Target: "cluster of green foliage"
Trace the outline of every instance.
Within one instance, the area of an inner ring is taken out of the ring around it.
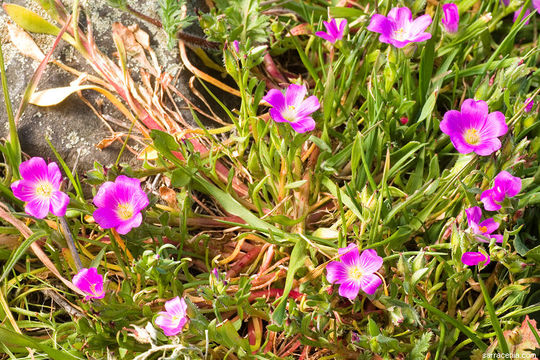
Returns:
[[[68,279],[74,268],[60,231],[48,223],[35,221],[30,226],[36,237],[27,239],[18,251],[0,249],[0,256],[6,264],[0,291],[0,348],[11,358],[21,358],[34,348],[34,358],[94,358],[147,359],[230,358],[279,359],[283,358],[390,359],[479,359],[488,352],[531,354],[540,338],[533,322],[524,321],[525,316],[539,312],[540,217],[539,118],[538,105],[529,113],[524,112],[524,100],[537,95],[540,87],[540,53],[538,49],[538,15],[531,13],[529,25],[512,21],[512,15],[523,3],[515,0],[507,8],[498,1],[456,0],[461,16],[459,33],[445,34],[440,24],[441,8],[425,1],[403,2],[379,0],[376,13],[386,14],[394,6],[408,5],[416,16],[426,13],[432,14],[431,39],[402,51],[378,41],[378,35],[366,30],[374,10],[373,2],[357,1],[353,7],[337,7],[335,1],[319,0],[260,2],[256,0],[216,0],[210,13],[202,16],[201,25],[211,40],[223,43],[240,40],[240,53],[223,46],[224,71],[236,82],[240,98],[238,109],[229,109],[200,81],[227,115],[230,126],[207,130],[193,113],[201,128],[200,137],[210,144],[209,153],[199,153],[191,142],[156,129],[150,133],[157,160],[146,160],[141,168],[96,166],[82,182],[64,166],[77,194],[73,194],[68,220],[80,246],[83,264],[106,269],[108,293],[103,301],[85,303],[44,272],[48,271],[27,252],[29,242],[43,236],[49,257]],[[158,174],[175,193],[170,205],[153,193],[142,226],[123,237],[124,247],[89,220],[94,205],[82,195],[82,183],[93,188],[121,174],[153,181]],[[500,151],[489,157],[459,154],[438,127],[445,111],[458,108],[466,97],[487,101],[490,111],[504,112],[509,129]],[[385,259],[381,273],[386,281],[374,296],[360,295],[353,303],[341,297],[325,277],[325,266],[348,243],[375,250]],[[273,123],[260,103],[269,86],[280,87],[276,72],[291,82],[308,85],[310,94],[317,95],[322,107],[314,116],[317,126],[313,132],[297,134],[286,124]],[[481,245],[468,229],[464,209],[478,205],[479,193],[491,186],[494,175],[506,169],[523,180],[523,190],[496,215],[504,242]],[[189,325],[178,338],[167,338],[153,323],[165,300],[184,295],[188,304]],[[335,46],[313,35],[329,17],[349,19],[347,36]],[[182,19],[177,2],[160,1],[164,28],[172,39]],[[483,245],[493,261],[486,269],[464,266],[460,260],[463,253],[476,250]],[[9,174],[18,169],[16,135],[2,149]],[[26,217],[9,192],[10,177],[5,177],[0,189],[16,218]],[[7,235],[19,234],[16,228],[6,222],[0,231]],[[243,265],[241,258],[258,249],[255,257]],[[271,273],[264,287],[256,281]],[[265,53],[275,60],[273,65],[264,59]],[[237,245],[243,249],[229,260]],[[245,183],[245,195],[236,185]],[[221,165],[228,166],[225,180]],[[293,291],[304,295],[294,300]],[[269,266],[262,268],[269,253]]]

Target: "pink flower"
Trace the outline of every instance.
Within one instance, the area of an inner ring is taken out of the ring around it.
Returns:
[[[96,268],[83,268],[74,276],[72,282],[78,289],[87,294],[84,299],[88,300],[93,298],[98,299],[102,299],[105,295],[103,287],[104,280],[103,276],[98,273]]]
[[[525,107],[524,111],[528,113],[529,112],[531,111],[534,105],[534,102],[532,98],[527,98],[525,101]]]
[[[269,112],[273,120],[277,122],[288,122],[296,132],[302,133],[313,130],[316,124],[310,115],[314,112],[319,109],[320,105],[316,96],[311,96],[304,100],[307,90],[305,86],[292,84],[287,88],[285,96],[281,91],[272,88],[263,99],[273,107]]]
[[[422,42],[430,39],[432,34],[424,32],[432,21],[431,17],[427,14],[420,17],[413,21],[411,10],[405,6],[400,8],[392,8],[388,14],[388,17],[378,14],[374,14],[367,29],[380,34],[379,42],[390,44],[398,48],[402,48],[413,42]]]
[[[486,102],[481,100],[468,99],[463,102],[461,108],[461,112],[454,110],[447,111],[444,116],[443,120],[440,124],[441,131],[449,136],[457,151],[464,154],[474,152],[482,156],[490,155],[501,147],[501,143],[498,137],[507,133],[508,129],[504,115],[499,111],[488,113],[488,106]]]
[[[320,37],[334,44],[337,41],[342,39],[344,35],[345,26],[348,24],[346,19],[341,20],[338,26],[336,19],[330,19],[330,22],[322,21],[327,30],[326,32],[320,31],[316,32],[316,36]]]
[[[523,8],[524,7],[520,7],[517,11],[514,12],[513,21],[514,22],[516,22],[517,21],[520,14]],[[526,9],[526,10],[522,18],[522,22],[530,13],[530,9]],[[530,20],[526,20],[528,21],[525,21],[525,25],[528,25]]]
[[[512,176],[508,171],[502,171],[494,178],[494,187],[484,191],[481,195],[481,200],[484,204],[484,208],[489,211],[498,211],[502,207],[499,203],[503,201],[507,197],[514,197],[521,191],[522,183],[520,178]]]
[[[458,31],[459,21],[459,13],[457,5],[453,3],[443,4],[443,17],[441,20],[441,22],[448,33],[455,33]]]
[[[482,214],[481,208],[477,206],[464,210],[466,211],[468,224],[474,234],[480,235],[484,237],[491,238],[495,238],[497,243],[501,243],[503,240],[503,236],[496,234],[492,235],[492,233],[499,228],[499,223],[495,222],[493,218],[489,218],[481,222],[480,222]],[[481,242],[489,242],[481,237],[476,238]]]
[[[98,208],[94,211],[93,216],[96,222],[104,229],[115,228],[118,233],[123,234],[127,234],[131,229],[140,225],[142,221],[142,217],[141,210],[148,206],[149,202],[147,195],[141,188],[139,179],[130,178],[123,175],[119,175],[114,182],[105,182],[100,188],[93,201]]]
[[[232,44],[233,46],[233,48],[237,54],[240,52],[239,42],[238,40],[234,40]]]
[[[331,283],[335,283],[340,284],[339,293],[341,296],[346,297],[353,301],[358,294],[360,289],[370,295],[374,294],[383,281],[374,273],[382,267],[383,259],[372,249],[364,250],[360,256],[358,248],[355,244],[350,244],[348,247],[339,249],[339,253],[341,262],[335,261],[330,262],[326,267],[327,273],[327,280]]]
[[[178,296],[170,300],[165,303],[165,307],[166,311],[160,312],[158,317],[156,318],[155,322],[164,332],[165,336],[174,336],[181,332],[188,320],[186,312],[187,308],[187,304],[183,298],[181,300]]]
[[[461,260],[463,264],[467,265],[468,266],[473,266],[481,264],[481,265],[485,266],[489,264],[490,263],[490,259],[489,255],[486,255],[480,252],[465,252],[462,256]]]
[[[11,188],[15,197],[20,200],[27,202],[25,209],[26,213],[37,218],[44,218],[50,212],[57,216],[64,216],[69,202],[69,197],[64,193],[59,190],[62,178],[62,176],[57,164],[54,161],[47,165],[44,159],[40,157],[34,157],[21,163],[19,169],[22,179],[11,184]]]

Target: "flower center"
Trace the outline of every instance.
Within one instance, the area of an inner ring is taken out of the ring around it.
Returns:
[[[40,197],[46,198],[50,198],[51,197],[53,192],[53,188],[51,183],[47,181],[41,181],[36,187],[36,195]]]
[[[406,39],[407,35],[404,28],[399,28],[399,29],[395,31],[394,36],[396,40],[400,41],[404,41]]]
[[[351,280],[358,281],[362,278],[363,274],[361,268],[357,266],[353,266],[349,271],[349,276]]]
[[[122,203],[118,205],[117,209],[117,213],[121,220],[126,220],[131,219],[134,213],[134,210],[132,205],[128,203]]]
[[[472,128],[465,131],[464,138],[465,142],[469,144],[470,145],[477,145],[480,141],[480,136],[477,129]]]
[[[486,233],[487,232],[487,228],[486,226],[483,226],[479,227],[479,229],[482,233]]]
[[[294,122],[296,119],[296,107],[293,105],[289,105],[282,114],[283,118],[284,118],[289,121]]]

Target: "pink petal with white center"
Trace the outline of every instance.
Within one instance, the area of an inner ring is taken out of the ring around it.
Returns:
[[[430,15],[426,14],[421,16],[414,20],[410,26],[410,30],[411,37],[419,36],[421,33],[428,34],[430,39],[431,38],[431,34],[427,33],[425,33],[424,32],[429,26],[432,22],[432,19]]]
[[[28,181],[36,182],[42,180],[47,179],[48,175],[48,168],[46,163],[44,159],[40,157],[34,157],[30,159],[21,163],[19,167],[19,171],[22,178]]]
[[[276,122],[290,122],[284,118],[281,113],[275,108],[273,108],[269,110],[269,111],[271,118]]]
[[[367,28],[367,30],[378,33],[383,34],[390,34],[392,30],[392,24],[390,20],[386,17],[382,15],[378,14],[374,14],[371,18],[370,23]]]
[[[382,266],[383,262],[383,258],[377,255],[376,251],[372,249],[364,250],[360,256],[359,260],[361,272],[364,274],[371,274],[379,270]]]
[[[65,214],[70,200],[68,195],[60,191],[55,191],[52,195],[50,199],[50,210],[54,215],[59,216],[64,216]]]
[[[329,283],[335,283],[340,284],[348,280],[348,274],[347,267],[342,263],[337,261],[333,261],[326,265],[326,269],[327,273],[326,277]]]
[[[388,19],[392,21],[395,25],[395,29],[404,28],[406,28],[412,21],[412,14],[410,9],[406,7],[401,7],[399,8],[392,8],[388,14]]]
[[[360,283],[356,281],[350,280],[348,280],[341,284],[339,288],[339,292],[340,296],[346,297],[352,301],[356,298],[359,292],[360,288]]]
[[[370,295],[372,295],[376,292],[378,287],[382,284],[382,281],[377,275],[373,274],[368,274],[361,277],[360,282],[360,286],[362,290],[366,293]]]
[[[122,220],[119,218],[115,208],[107,207],[100,207],[94,211],[93,215],[95,222],[104,229],[114,228],[120,225]]]

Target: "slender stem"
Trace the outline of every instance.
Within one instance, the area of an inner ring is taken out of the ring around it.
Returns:
[[[59,217],[59,218],[68,246],[76,265],[77,271],[80,271],[83,267],[78,253],[75,244],[70,230],[66,220],[64,216]]]

